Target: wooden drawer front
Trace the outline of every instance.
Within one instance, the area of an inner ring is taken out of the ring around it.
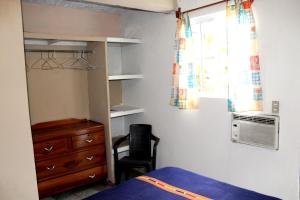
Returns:
[[[63,138],[63,139],[50,140],[46,142],[35,143],[34,145],[34,149],[35,159],[37,160],[41,159],[46,158],[49,156],[61,153],[67,152],[68,150],[68,140],[67,138]]]
[[[75,149],[79,149],[80,148],[92,146],[98,144],[104,144],[105,139],[104,137],[104,133],[102,132],[94,132],[96,133],[85,134],[77,136],[72,137],[73,144],[73,148]]]
[[[42,161],[36,163],[36,168],[38,181],[44,179],[56,177],[60,175],[64,175],[66,173],[71,173],[99,165],[101,165],[105,163],[105,149],[104,145],[100,145],[96,147],[83,152],[70,154],[70,155],[50,160]]]
[[[39,197],[44,197],[48,196],[68,190],[79,186],[94,182],[101,179],[106,178],[107,174],[107,172],[106,165],[105,165],[93,168],[73,174],[68,175],[38,183]]]

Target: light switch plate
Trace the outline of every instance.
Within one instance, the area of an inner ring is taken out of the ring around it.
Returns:
[[[272,101],[272,113],[277,114],[279,113],[279,101]]]

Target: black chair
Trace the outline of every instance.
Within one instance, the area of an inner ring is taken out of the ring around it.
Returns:
[[[114,154],[115,172],[116,184],[120,183],[122,172],[126,172],[126,179],[128,179],[128,174],[131,169],[136,168],[145,168],[147,173],[156,169],[156,153],[158,144],[160,139],[152,134],[152,126],[145,124],[131,124],[130,127],[129,134],[119,139],[115,142],[113,146]],[[118,153],[117,148],[118,150],[119,145],[129,138],[129,156],[126,156],[120,159],[118,157]],[[151,141],[154,140],[153,151],[151,156]]]

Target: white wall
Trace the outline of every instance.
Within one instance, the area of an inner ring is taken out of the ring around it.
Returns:
[[[88,72],[83,70],[64,70],[60,69],[54,70],[41,70],[31,69],[27,74],[27,79],[30,113],[31,124],[55,120],[70,118],[89,119],[89,109],[88,86]],[[65,61],[66,59],[65,55],[57,54],[56,57],[63,57]],[[34,55],[30,55],[30,59],[34,62],[38,58],[32,59]],[[27,62],[29,66],[33,63],[28,62],[29,58],[28,56]]]
[[[178,4],[178,5],[182,10],[183,11],[189,10],[192,9],[199,7],[206,6],[206,5],[216,3],[220,1],[221,0],[203,0],[199,1],[195,0],[177,0]],[[210,9],[209,7],[208,9]]]
[[[300,94],[298,90],[300,85],[299,72],[300,61],[298,59],[300,55],[299,43],[300,27],[299,23],[300,11],[300,2],[296,0],[283,1],[275,0],[258,1],[254,4],[257,23],[265,95],[265,111],[269,113],[271,100],[280,100],[281,105],[280,150],[275,151],[239,144],[230,143],[230,119],[225,99],[201,99],[201,109],[192,111],[182,111],[169,106],[169,102],[171,86],[171,66],[173,59],[173,43],[175,31],[175,17],[171,15],[142,13],[129,13],[123,17],[124,36],[142,37],[144,44],[136,49],[138,57],[128,57],[128,63],[133,58],[135,63],[140,63],[145,78],[137,84],[133,82],[125,82],[124,102],[144,106],[147,112],[138,119],[131,118],[133,122],[149,123],[153,125],[154,131],[161,139],[158,151],[158,166],[176,166],[191,170],[210,177],[259,192],[289,200],[298,200],[298,163],[299,141],[297,124],[298,120]]]
[[[0,52],[0,89],[1,93],[0,104],[0,139],[0,200],[34,200],[38,199],[38,194],[36,180],[34,161],[32,140],[30,126],[26,80],[23,44],[23,34],[22,25],[21,6],[19,0],[11,0],[7,1],[0,1],[0,41],[1,45]]]

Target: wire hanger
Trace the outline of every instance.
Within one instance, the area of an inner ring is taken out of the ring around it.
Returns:
[[[58,52],[65,53],[73,53],[71,58],[67,58],[64,62],[61,63],[55,56],[56,50],[28,50],[24,52],[40,52],[40,58],[33,62],[30,67],[29,67],[28,63],[24,63],[26,64],[26,70],[28,71],[31,69],[40,69],[44,70],[61,69],[70,69],[87,70],[96,69],[96,66],[91,65],[88,60],[87,57],[88,53],[93,53],[93,51],[85,50],[57,50]],[[47,57],[45,54],[43,53],[47,53]]]
[[[43,68],[45,69],[50,67],[50,65],[47,60],[43,57],[43,53],[41,52],[40,56],[41,54],[40,58],[33,63],[32,62],[31,68],[34,69],[43,69]]]
[[[63,64],[64,67],[68,69],[85,69],[85,62],[83,65],[80,61],[80,56],[78,55],[79,54],[74,52],[73,55],[74,56],[70,59],[66,60]]]
[[[84,56],[84,51],[79,52],[73,54],[73,58],[70,60],[65,61],[63,64],[66,68],[73,69],[86,70],[95,69],[95,66],[90,65],[88,61]],[[68,62],[71,62],[69,65]]]
[[[52,68],[58,69],[61,68],[59,69],[63,68],[62,64],[60,63],[59,62],[56,58],[55,55],[55,51],[53,51],[51,55],[50,54],[50,58],[49,56],[49,52],[48,51],[48,56],[50,60],[51,61],[54,63],[55,63],[56,66]]]
[[[50,70],[59,68],[59,64],[53,60],[50,56],[50,55],[49,51],[47,54],[47,58],[45,59],[46,61],[41,65],[41,69],[46,70]]]
[[[96,67],[90,64],[88,60],[86,59],[84,55],[84,51],[82,51],[81,54],[80,58],[83,62],[87,64],[88,68],[87,67],[88,70],[93,69],[97,68]]]

